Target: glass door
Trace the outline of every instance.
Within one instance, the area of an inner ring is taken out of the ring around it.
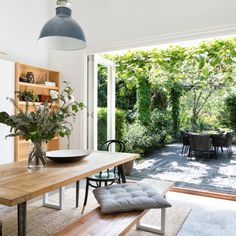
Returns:
[[[88,114],[88,149],[95,150],[101,150],[101,144],[105,142],[106,140],[115,139],[115,64],[111,61],[96,55],[88,56]],[[112,150],[116,147],[112,147]]]

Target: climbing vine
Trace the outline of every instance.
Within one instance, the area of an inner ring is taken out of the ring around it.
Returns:
[[[182,94],[182,90],[177,84],[173,84],[172,88],[170,90],[170,98],[171,110],[172,124],[173,132],[172,134],[175,139],[178,139],[179,135],[180,123],[180,99]]]
[[[145,126],[146,126],[149,124],[150,120],[150,116],[151,96],[151,86],[148,80],[148,79],[143,76],[140,76],[137,80],[137,103],[138,119],[141,124]]]

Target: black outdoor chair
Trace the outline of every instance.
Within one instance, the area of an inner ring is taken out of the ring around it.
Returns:
[[[190,135],[190,146],[189,155],[190,157],[193,155],[197,157],[199,157],[203,155],[207,155],[207,159],[209,160],[211,155],[213,154],[212,145],[212,140],[209,135]]]
[[[223,152],[223,148],[226,148],[228,159],[232,154],[232,145],[233,137],[233,133],[229,132],[224,135],[218,136],[215,136],[213,139],[214,152],[216,156],[217,152],[220,147]]]
[[[87,178],[86,177],[86,182],[85,195],[83,207],[82,212],[82,214],[84,210],[87,203],[88,198],[89,186],[94,188],[98,188],[102,186],[103,183],[105,187],[106,186],[111,185],[116,182],[120,183],[121,175],[120,177],[119,169],[116,167],[115,167],[111,169],[108,169],[105,171],[98,173]],[[120,140],[108,140],[102,145],[101,150],[108,151],[110,151],[110,148],[113,143],[115,146],[116,152],[125,152],[125,144]],[[78,199],[77,202],[76,207],[78,207]]]
[[[182,130],[181,133],[182,147],[181,154],[186,153],[189,151],[190,143],[190,136],[189,132],[185,131]]]

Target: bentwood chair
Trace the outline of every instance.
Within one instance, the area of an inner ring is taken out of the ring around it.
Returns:
[[[121,176],[117,167],[115,167],[111,169],[108,169],[105,171],[98,173],[87,178],[86,181],[85,195],[83,207],[82,212],[82,214],[84,210],[87,203],[88,197],[89,187],[98,188],[102,186],[102,185],[106,186],[111,185],[116,182],[120,183]],[[125,152],[125,144],[120,140],[109,140],[102,144],[101,150],[106,151],[110,151],[111,145],[115,145],[116,151],[119,152]],[[78,199],[76,202],[76,207],[78,207]],[[78,191],[79,190],[75,191],[78,192]],[[77,183],[76,186],[77,188]]]

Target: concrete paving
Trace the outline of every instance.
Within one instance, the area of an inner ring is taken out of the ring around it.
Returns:
[[[212,198],[196,196],[192,195],[173,192],[169,192],[167,195],[167,200],[171,203],[180,206],[188,207],[192,209],[189,215],[177,236],[236,236],[236,201],[231,201]]]
[[[139,163],[135,163],[131,177],[136,178],[141,178],[148,177],[163,180],[175,181],[178,187],[199,189],[209,191],[221,192],[233,194],[236,194],[236,148],[234,145],[232,157],[228,158],[225,149],[223,153],[219,152],[217,159],[211,159],[208,161],[202,159],[188,158],[186,154],[184,155],[181,154],[182,145],[178,143],[174,143],[163,148],[146,157],[144,160]]]

